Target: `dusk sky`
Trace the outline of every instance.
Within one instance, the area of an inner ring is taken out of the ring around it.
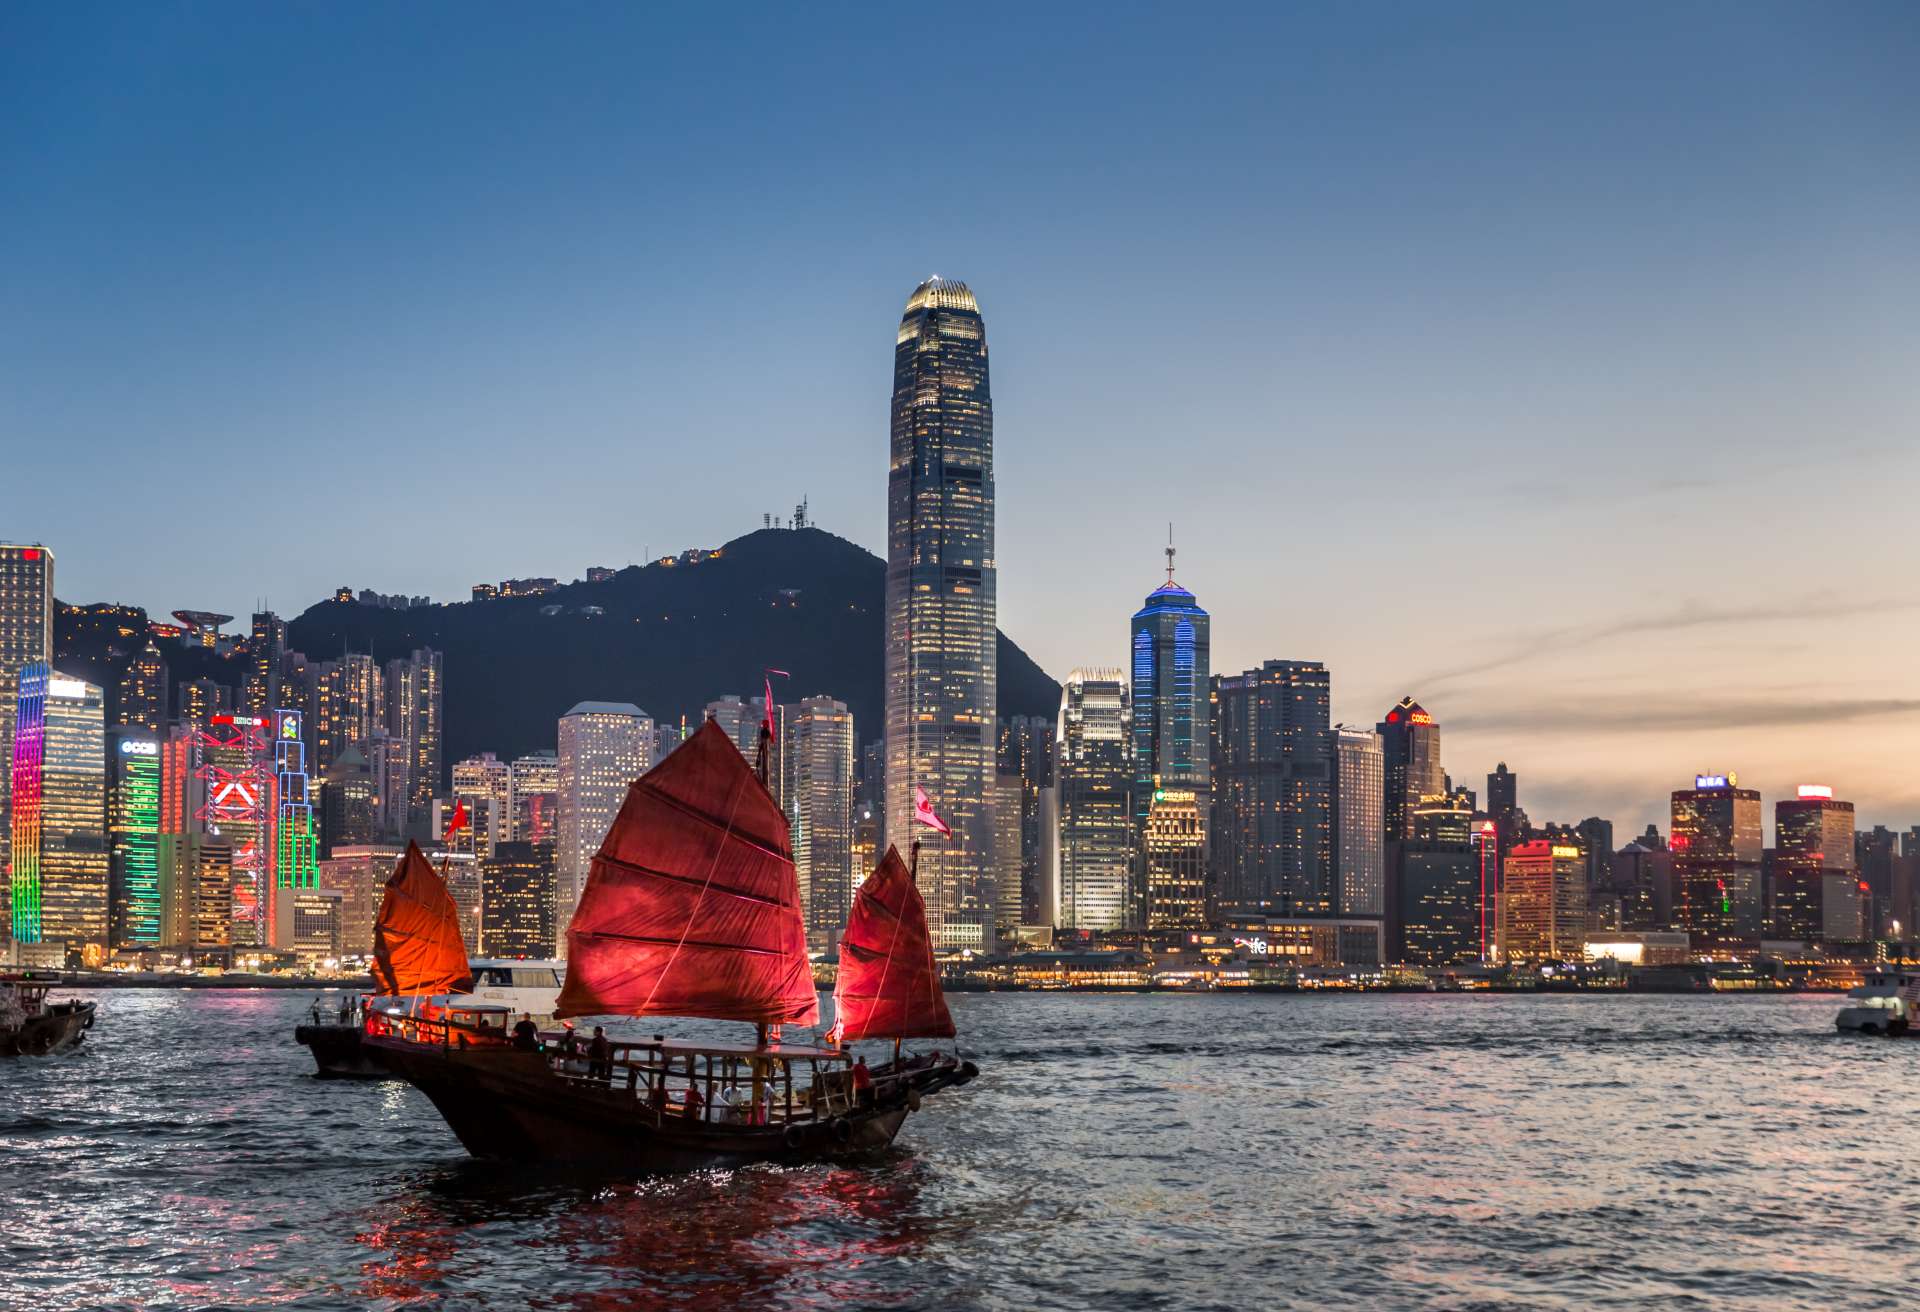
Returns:
[[[1212,613],[1216,672],[1284,656],[1330,664],[1336,719],[1370,724],[1408,692],[1442,721],[1448,770],[1474,788],[1505,758],[1535,820],[1610,816],[1623,843],[1698,771],[1733,771],[1772,798],[1814,780],[1859,803],[1861,825],[1920,823],[1915,480],[1920,460],[1920,5],[1719,4],[816,8],[442,5],[8,5],[0,9],[0,538],[53,545],[61,599],[295,614],[339,584],[462,600],[476,580],[580,573],[740,536],[807,495],[817,524],[881,553],[893,337],[907,293],[929,273],[967,280],[979,296],[993,353],[1001,626],[1058,677],[1076,665],[1117,665],[1173,521],[1182,580]]]

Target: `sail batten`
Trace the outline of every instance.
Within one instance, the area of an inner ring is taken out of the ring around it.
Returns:
[[[375,949],[372,970],[377,995],[390,996],[471,992],[473,980],[459,925],[457,908],[447,888],[417,845],[411,842],[387,884],[375,926]]]
[[[812,1024],[819,1017],[786,819],[725,732],[710,721],[633,786],[600,848],[568,931],[568,970],[555,1015],[665,1015],[754,1022]]]
[[[873,1039],[953,1037],[957,1033],[941,992],[923,901],[910,872],[893,847],[858,891],[843,938],[835,991],[835,1037],[842,1043]]]

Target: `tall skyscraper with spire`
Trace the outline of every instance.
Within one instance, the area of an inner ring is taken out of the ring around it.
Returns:
[[[1147,896],[1150,855],[1147,836],[1155,805],[1196,808],[1201,819],[1193,839],[1200,854],[1200,878],[1203,885],[1206,823],[1210,805],[1211,723],[1210,668],[1210,619],[1193,594],[1175,581],[1175,551],[1170,527],[1165,582],[1148,595],[1130,623],[1132,694],[1133,825],[1137,896]]]
[[[918,871],[934,942],[941,948],[988,947],[995,918],[993,799],[995,795],[997,638],[992,406],[984,325],[976,299],[965,284],[934,276],[911,294],[897,334],[890,438],[885,700],[887,835],[902,846],[916,836],[913,812],[916,789],[923,789],[954,831],[950,839],[927,832]]]

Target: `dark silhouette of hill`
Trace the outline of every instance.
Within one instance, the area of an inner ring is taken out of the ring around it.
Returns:
[[[488,749],[505,758],[555,746],[557,718],[582,700],[631,701],[659,719],[699,718],[705,705],[725,694],[757,695],[766,666],[790,671],[791,679],[774,681],[780,702],[822,692],[848,703],[862,744],[882,736],[884,562],[863,548],[818,529],[765,529],[730,542],[703,560],[625,568],[605,583],[578,582],[527,598],[502,598],[400,611],[329,600],[310,608],[290,623],[289,646],[318,662],[347,650],[368,651],[382,661],[428,646],[446,653],[447,763]],[[1002,633],[998,643],[1000,715],[1055,715],[1060,686]]]

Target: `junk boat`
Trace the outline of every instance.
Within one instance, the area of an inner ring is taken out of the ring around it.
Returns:
[[[20,975],[0,975],[0,1056],[32,1056],[45,1055],[79,1045],[94,1024],[97,1003],[75,999],[51,1003],[46,997],[53,983]]]
[[[1836,1028],[1841,1031],[1892,1036],[1911,1034],[1916,1010],[1920,1010],[1920,968],[1880,967],[1868,972],[1863,982],[1848,992],[1849,1001],[1835,1019]]]
[[[364,1039],[371,1028],[385,1028],[378,1018],[409,1009],[417,1013],[425,996],[442,1008],[473,993],[477,975],[466,955],[455,906],[446,887],[416,843],[411,842],[385,887],[375,925],[374,992],[361,999],[350,999],[332,1016],[317,1001],[308,1023],[296,1027],[295,1039],[313,1052],[320,1078],[397,1079]],[[539,1001],[550,1014],[557,991],[554,963],[539,963],[544,968],[528,983],[546,983],[547,990],[526,989],[524,998],[498,996],[507,991],[495,986],[496,996],[476,1005],[503,1012],[510,1001],[523,1002],[529,1011]]]
[[[362,996],[347,995],[336,1006],[316,999],[305,1022],[295,1028],[295,1040],[312,1051],[320,1078],[398,1079],[360,1044],[368,1011],[402,1011],[408,1006],[406,998],[375,993]],[[549,1021],[558,998],[564,962],[548,960],[477,959],[471,962],[471,992],[457,996],[458,1001],[495,1007]]]
[[[749,767],[731,739],[711,721],[634,785],[597,853],[568,933],[568,967],[556,1017],[674,1017],[753,1024],[754,1043],[729,1044],[597,1035],[514,1033],[506,1009],[457,999],[433,1000],[402,1015],[374,1013],[363,1041],[393,1070],[427,1095],[470,1154],[483,1158],[645,1172],[834,1157],[885,1148],[927,1095],[974,1079],[978,1069],[952,1053],[903,1054],[901,1039],[954,1037],[933,959],[923,904],[909,869],[893,850],[859,891],[843,943],[834,1031],[823,1044],[787,1042],[781,1027],[816,1025],[818,1014],[786,818],[763,784],[769,734],[763,728],[759,772]],[[868,1071],[847,1045],[869,1039],[893,1039],[894,1058]]]

